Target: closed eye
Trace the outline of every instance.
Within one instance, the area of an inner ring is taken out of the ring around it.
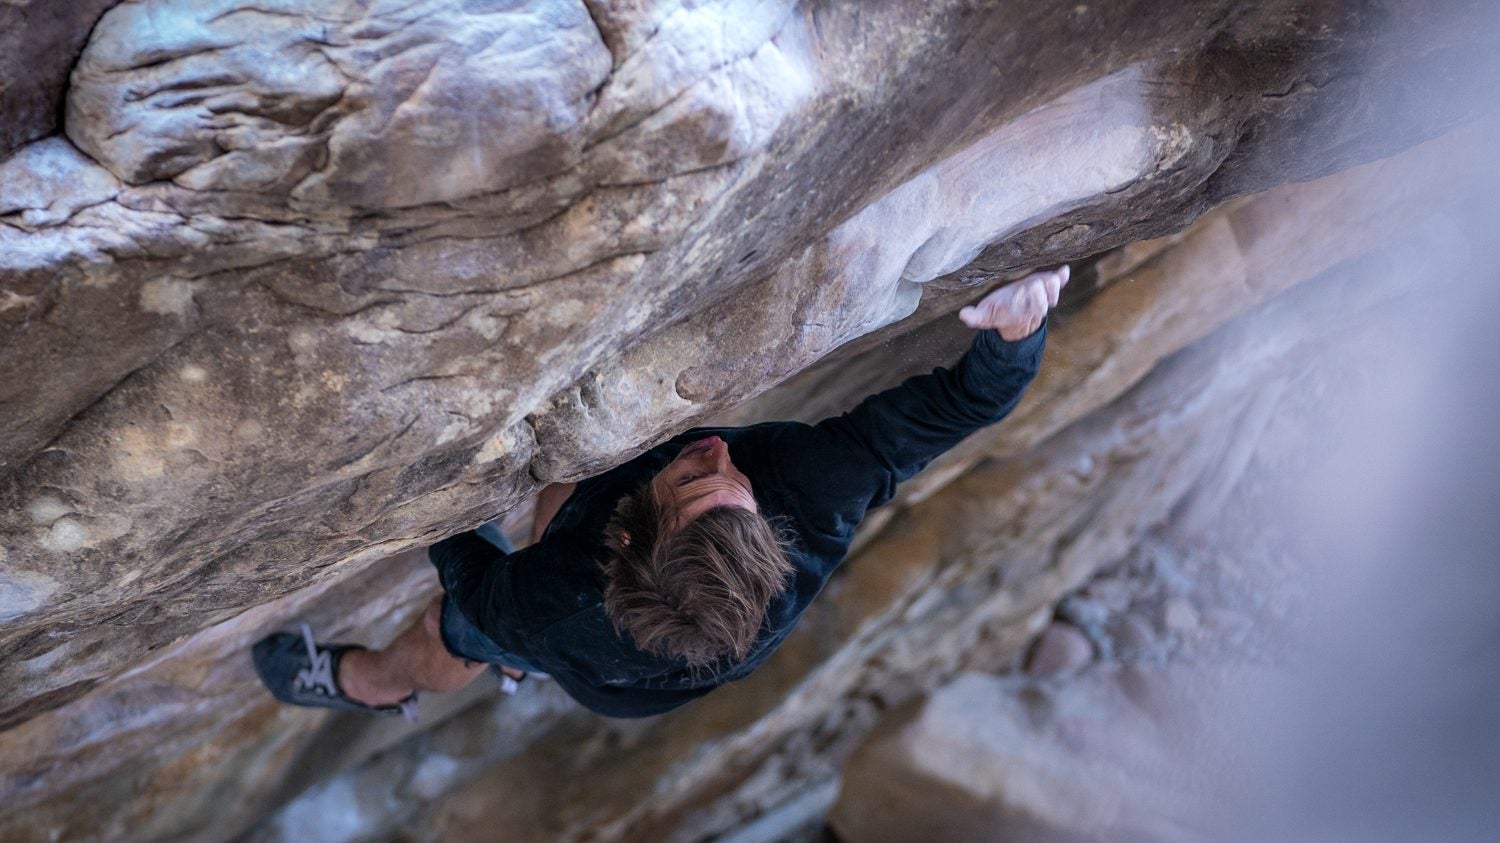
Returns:
[[[679,479],[675,484],[679,487],[683,486],[697,479],[703,475],[689,474]]]

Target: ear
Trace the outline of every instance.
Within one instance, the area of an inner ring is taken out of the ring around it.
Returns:
[[[631,538],[629,533],[625,531],[621,531],[619,538],[619,542],[622,546],[629,547],[631,543]]]

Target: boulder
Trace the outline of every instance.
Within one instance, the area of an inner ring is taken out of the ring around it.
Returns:
[[[845,765],[842,788],[828,820],[841,839],[865,841],[1024,841],[1028,843],[1083,843],[1087,841],[1185,841],[1206,839],[1205,808],[1224,795],[1219,747],[1201,740],[1203,699],[1190,700],[1190,694],[1213,694],[1213,683],[1183,670],[1150,672],[1128,669],[1097,670],[1063,685],[966,673],[883,723]]]

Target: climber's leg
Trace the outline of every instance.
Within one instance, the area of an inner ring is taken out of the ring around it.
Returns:
[[[368,705],[385,705],[395,703],[418,691],[451,692],[464,687],[487,668],[487,664],[471,662],[453,655],[444,644],[440,630],[442,601],[441,596],[431,602],[418,620],[383,650],[353,650],[344,654],[340,661],[336,679],[341,690],[351,698]]]

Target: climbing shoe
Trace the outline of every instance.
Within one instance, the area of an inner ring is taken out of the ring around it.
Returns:
[[[349,698],[338,686],[336,676],[339,662],[345,652],[362,648],[352,645],[319,645],[315,643],[310,626],[301,624],[301,637],[288,633],[275,633],[254,644],[252,652],[255,668],[263,683],[276,699],[292,705],[363,711],[384,714],[400,714],[412,723],[417,720],[417,697],[415,693],[395,705],[371,706]]]

